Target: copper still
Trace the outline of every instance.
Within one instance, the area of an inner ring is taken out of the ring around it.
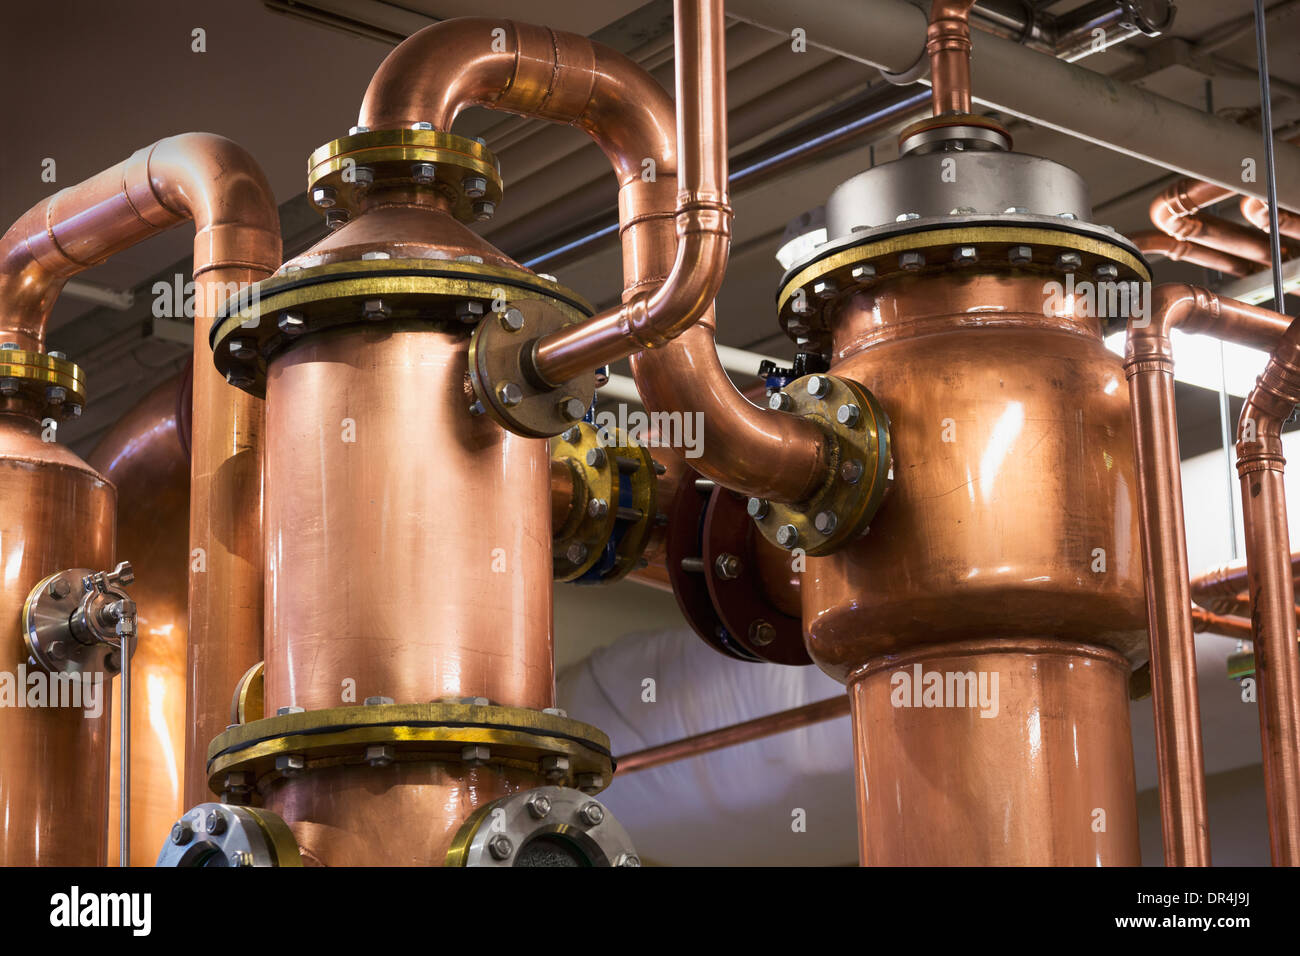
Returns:
[[[1210,863],[1193,632],[1212,626],[1255,638],[1274,862],[1300,862],[1300,667],[1281,475],[1280,426],[1300,399],[1300,339],[1284,316],[1188,286],[1150,287],[1149,252],[1244,275],[1268,257],[1263,235],[1203,213],[1227,191],[1186,180],[1153,204],[1158,232],[1127,238],[1093,222],[1087,185],[1065,165],[1016,152],[1006,128],[971,111],[969,0],[934,0],[927,37],[935,114],[902,130],[898,159],[847,179],[827,199],[827,236],[782,276],[775,305],[798,356],[759,393],[736,390],[716,354],[713,306],[731,250],[723,2],[675,0],[676,101],[633,61],[588,38],[502,19],[443,20],[400,43],[371,80],[355,127],[309,156],[307,192],[330,234],[283,264],[273,195],[254,162],[230,142],[198,133],[163,141],[28,214],[5,238],[0,301],[0,560],[3,607],[23,610],[8,658],[58,670],[70,653],[120,668],[134,634],[132,732],[121,760],[138,787],[115,832],[87,844],[108,809],[109,711],[93,722],[47,710],[0,709],[6,752],[48,754],[39,778],[0,768],[5,817],[0,863],[104,863],[109,843],[173,866],[640,865],[632,840],[597,797],[618,769],[608,736],[555,708],[552,581],[602,584],[629,576],[673,591],[687,621],[716,651],[752,664],[816,665],[846,686],[844,697],[631,756],[631,770],[848,712],[853,718],[859,859],[865,865],[1134,865],[1140,863],[1129,698],[1146,676],[1153,696],[1166,862]],[[43,347],[43,321],[68,275],[186,217],[196,222],[193,400],[165,382],[105,439],[88,466],[40,433],[85,400],[79,369]],[[607,310],[497,250],[469,227],[491,218],[507,187],[489,146],[450,131],[458,113],[474,105],[575,126],[601,145],[617,177],[624,294]],[[1170,335],[1177,328],[1271,349],[1275,355],[1244,411],[1238,448],[1250,566],[1191,586],[1184,538]],[[702,415],[708,440],[692,460],[598,420],[592,406],[607,363],[626,357],[651,415]],[[139,586],[102,571],[129,551]],[[56,815],[80,822],[75,846],[47,822]],[[1127,331],[1123,360],[1104,348],[1104,334]]]

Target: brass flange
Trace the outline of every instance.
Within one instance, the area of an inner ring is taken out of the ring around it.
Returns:
[[[371,188],[394,185],[426,186],[448,197],[454,217],[465,223],[486,219],[502,197],[502,179],[497,158],[482,142],[435,130],[393,129],[356,132],[326,144],[312,153],[308,162],[308,193],[317,209],[329,220],[334,217],[350,218],[358,214],[363,196]]]
[[[246,775],[259,790],[282,778],[334,766],[433,761],[499,765],[537,773],[557,785],[574,786],[594,794],[609,784],[614,768],[608,737],[592,726],[556,714],[519,708],[456,702],[339,707],[284,714],[232,727],[216,737],[208,748],[207,771],[213,793],[225,791],[228,774]]]
[[[1045,217],[1009,215],[988,220],[966,217],[964,222],[950,226],[929,223],[909,232],[895,223],[862,232],[856,239],[832,244],[821,257],[785,277],[777,297],[779,321],[788,334],[829,347],[829,309],[839,300],[894,279],[952,273],[1026,272],[1061,281],[1068,273],[1090,281],[1098,276],[1111,283],[1150,282],[1150,270],[1126,239],[1103,228],[1081,222],[1076,229],[1039,226]]]
[[[61,420],[79,416],[86,401],[85,375],[82,369],[67,359],[40,352],[6,348],[0,350],[0,403],[9,398],[24,401],[41,417]]]
[[[595,370],[583,373],[553,387],[535,373],[532,361],[532,352],[536,342],[544,336],[575,323],[575,316],[534,300],[511,302],[512,307],[477,326],[470,343],[469,372],[478,406],[503,428],[520,435],[539,438],[556,436],[580,421],[594,400],[596,384]]]
[[[783,410],[816,423],[829,436],[830,453],[828,481],[807,501],[795,505],[751,499],[749,509],[764,537],[787,550],[801,549],[810,556],[827,555],[865,532],[893,482],[893,466],[888,417],[876,398],[860,384],[838,376],[816,373],[796,380],[772,398]]]
[[[611,429],[608,443],[602,441],[601,430],[586,422],[578,422],[551,441],[551,460],[566,462],[574,476],[573,504],[567,522],[553,533],[553,567],[555,580],[588,583],[611,583],[621,579],[638,566],[657,518],[658,490],[656,466],[647,449],[631,443],[620,429]]]
[[[522,312],[559,314],[565,323],[582,321],[593,313],[592,307],[576,293],[530,272],[476,262],[430,259],[376,259],[339,262],[276,274],[229,300],[214,320],[210,336],[215,364],[231,384],[263,398],[268,361],[300,339],[331,328],[384,323],[399,323],[466,328],[488,316],[497,320],[514,307]]]

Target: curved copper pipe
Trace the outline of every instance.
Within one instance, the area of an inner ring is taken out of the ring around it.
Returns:
[[[1163,232],[1155,230],[1142,230],[1128,234],[1129,238],[1144,255],[1160,255],[1173,261],[1184,261],[1233,276],[1245,276],[1258,270],[1255,265],[1243,259],[1185,240],[1177,239]]]
[[[1241,200],[1240,207],[1243,217],[1265,233],[1271,230],[1271,218],[1268,205],[1265,201],[1253,196],[1244,196]],[[1300,216],[1287,210],[1280,210],[1278,220],[1279,234],[1300,241]]]
[[[1271,264],[1271,252],[1268,238],[1251,229],[1209,214],[1201,214],[1199,210],[1235,195],[1233,191],[1210,183],[1193,179],[1181,179],[1152,200],[1149,217],[1159,230],[1174,238],[1210,248],[1234,257],[1265,265]]]
[[[971,110],[971,74],[970,70],[971,38],[968,15],[976,0],[933,0],[927,32],[925,49],[930,61],[933,115],[938,116],[951,113],[969,114]]]
[[[702,475],[740,493],[782,502],[798,502],[810,497],[827,478],[830,451],[822,432],[809,422],[781,412],[758,408],[736,389],[722,367],[715,348],[712,310],[698,323],[665,348],[645,351],[632,357],[631,366],[638,390],[648,409],[685,415],[700,413],[707,432],[698,456],[688,464]]]
[[[1237,468],[1241,484],[1259,697],[1259,708],[1271,854],[1274,865],[1300,866],[1300,668],[1284,482],[1285,463],[1281,438],[1282,427],[1300,402],[1300,322],[1292,321],[1243,407],[1237,431]]]
[[[1209,847],[1197,683],[1176,418],[1171,333],[1175,327],[1244,344],[1269,347],[1285,330],[1284,316],[1217,296],[1207,290],[1184,285],[1163,285],[1155,288],[1148,321],[1130,320],[1124,368],[1129,381],[1137,462],[1157,750],[1162,784],[1160,790],[1166,865],[1209,865]]]
[[[816,427],[786,414],[752,407],[734,388],[715,355],[710,307],[728,257],[729,210],[726,206],[726,119],[721,4],[715,0],[679,0],[676,10],[681,116],[659,83],[621,54],[583,37],[505,20],[470,18],[448,20],[423,29],[398,46],[378,69],[365,95],[358,123],[372,129],[405,127],[421,120],[445,130],[464,107],[476,105],[578,126],[599,144],[617,172],[624,276],[623,305],[538,345],[535,358],[548,378],[567,370],[581,371],[648,345],[661,345],[632,357],[638,385],[650,411],[702,412],[710,434],[704,457],[691,465],[728,487],[785,501],[805,497],[822,480],[823,440]],[[683,202],[677,218],[678,142],[687,146],[681,157]],[[707,330],[679,335],[691,321],[709,321]],[[493,50],[494,31],[505,31],[506,43]],[[743,460],[728,457],[724,450],[746,449]],[[665,335],[659,321],[677,315]],[[654,175],[647,177],[647,159],[654,161]]]
[[[76,186],[61,190],[31,208],[0,238],[0,300],[5,306],[0,319],[0,338],[30,349],[42,349],[46,321],[64,283],[70,277],[155,234],[188,219],[195,223],[195,276],[218,267],[238,266],[276,268],[279,256],[278,214],[272,198],[268,209],[260,199],[271,196],[263,174],[243,148],[225,138],[206,133],[188,133],[163,139]]]
[[[727,199],[724,24],[721,0],[677,0],[675,7],[679,115],[656,82],[636,64],[611,49],[580,36],[507,20],[469,18],[445,21],[422,30],[399,45],[376,72],[364,99],[358,124],[374,129],[401,127],[423,120],[445,131],[463,107],[477,105],[576,126],[591,135],[608,156],[618,175],[626,289],[650,279],[663,282],[656,289],[626,296],[623,304],[574,329],[544,337],[534,348],[534,366],[543,379],[558,382],[672,338],[702,315],[719,287],[729,251],[731,211]],[[647,274],[642,267],[642,244],[659,242],[671,223],[676,202],[677,257],[671,273]]]

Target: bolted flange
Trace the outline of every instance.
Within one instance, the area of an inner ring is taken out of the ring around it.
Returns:
[[[790,551],[797,548],[812,556],[829,554],[866,531],[870,521],[880,507],[893,481],[893,466],[887,414],[877,400],[863,385],[839,376],[821,373],[792,381],[784,390],[790,398],[790,413],[814,422],[829,436],[831,457],[828,480],[811,498],[796,505],[774,502],[754,518],[761,533],[771,542]]]
[[[430,129],[393,129],[355,132],[320,147],[309,158],[308,193],[323,216],[346,219],[357,216],[364,195],[375,188],[409,185],[436,190],[449,200],[454,217],[465,223],[482,220],[482,203],[497,205],[502,199],[502,179],[497,158],[483,143],[457,135]]]
[[[508,795],[479,807],[464,823],[452,841],[444,864],[448,866],[537,867],[633,867],[642,865],[627,833],[605,806],[578,789],[556,786],[545,786]]]
[[[44,353],[7,347],[0,343],[0,410],[10,410],[32,414],[42,419],[50,418],[59,421],[80,416],[86,400],[85,374],[82,369],[57,351]]]
[[[573,425],[572,409],[574,400],[584,408],[590,408],[595,396],[595,370],[586,372],[556,386],[549,385],[533,370],[532,353],[536,342],[545,335],[574,324],[575,317],[538,299],[521,299],[509,303],[499,321],[483,322],[476,327],[470,344],[469,369],[475,396],[487,414],[509,431],[529,437],[549,437],[558,435]]]
[[[301,867],[302,863],[297,841],[287,825],[277,814],[265,809],[222,803],[203,803],[186,812],[175,824],[157,859],[157,867]]]
[[[551,441],[551,460],[565,463],[573,477],[573,503],[565,523],[553,531],[553,567],[555,580],[591,584],[611,583],[623,578],[637,566],[650,538],[658,505],[658,487],[655,464],[647,449],[631,443],[620,429],[598,429],[586,422],[577,422]]]

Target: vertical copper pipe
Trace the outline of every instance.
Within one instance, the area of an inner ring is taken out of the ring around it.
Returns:
[[[1197,684],[1175,406],[1171,331],[1177,327],[1255,346],[1275,341],[1285,327],[1284,318],[1265,310],[1222,299],[1206,290],[1188,286],[1166,285],[1155,288],[1149,319],[1130,321],[1126,350],[1125,371],[1129,381],[1137,462],[1157,750],[1160,771],[1163,838],[1167,865],[1209,865],[1209,845]]]
[[[949,113],[969,114],[971,110],[971,74],[970,69],[971,39],[968,15],[976,0],[933,0],[927,33],[925,50],[930,60],[933,114],[938,117]]]
[[[116,424],[90,455],[90,463],[118,488],[117,555],[131,561],[137,577],[130,591],[137,604],[139,644],[132,658],[132,778],[131,855],[136,866],[153,862],[174,821],[182,814],[181,774],[185,740],[189,490],[189,458],[178,435],[178,393],[184,381],[179,376],[162,383]],[[117,860],[119,834],[117,824],[119,732],[114,721],[109,792],[109,860]]]
[[[978,640],[911,650],[877,659],[850,684],[857,769],[860,859],[865,866],[962,865],[1047,866],[1138,865],[1140,860],[1127,694],[1128,661],[1112,650],[1052,640],[1010,639]],[[959,684],[970,689],[961,707],[943,695]],[[938,674],[940,696],[927,695],[923,685]]]
[[[208,739],[224,728],[229,694],[237,677],[260,657],[260,412],[255,401],[226,386],[211,365],[206,323],[229,290],[267,275],[279,265],[281,250],[277,206],[265,176],[249,154],[230,140],[210,134],[190,133],[164,139],[81,184],[59,192],[32,209],[0,239],[0,336],[39,349],[50,309],[67,278],[148,237],[188,219],[195,223],[194,274],[200,287],[196,309],[191,537],[190,652],[191,686],[187,716],[186,803],[198,803],[208,796],[203,767]]]
[[[1237,459],[1244,513],[1249,588],[1253,609],[1251,620],[1254,637],[1265,785],[1273,865],[1300,866],[1300,668],[1284,482],[1285,461],[1281,441],[1282,426],[1300,402],[1300,322],[1292,322],[1243,407],[1238,427]]]

